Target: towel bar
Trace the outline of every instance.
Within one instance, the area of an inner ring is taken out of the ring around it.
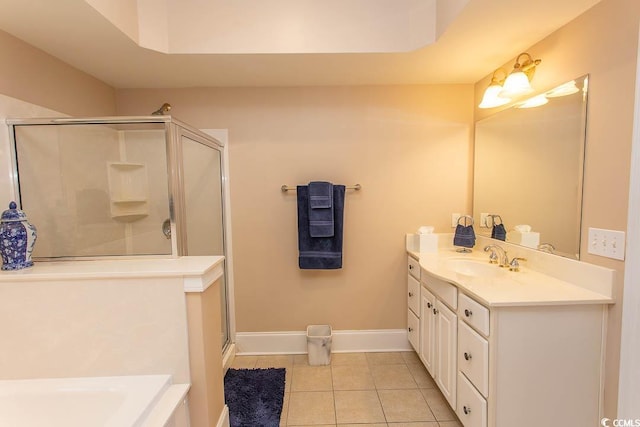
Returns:
[[[286,192],[291,190],[295,191],[296,190],[296,186],[281,185],[281,191],[284,192]],[[354,184],[356,185],[346,186],[344,187],[347,189],[352,189],[357,191],[361,189],[361,185],[359,184]]]

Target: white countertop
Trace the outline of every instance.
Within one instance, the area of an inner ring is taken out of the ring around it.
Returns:
[[[0,283],[57,280],[82,280],[93,279],[175,277],[184,279],[186,292],[202,292],[223,274],[223,256],[187,256],[175,258],[154,258],[99,260],[59,261],[35,262],[34,267],[13,271],[0,271]]]
[[[582,304],[610,304],[616,302],[610,296],[552,276],[544,274],[522,265],[517,273],[494,265],[489,266],[497,269],[496,276],[475,276],[459,273],[448,268],[446,260],[455,259],[468,259],[488,263],[488,254],[474,250],[470,254],[459,253],[452,249],[440,249],[434,253],[422,253],[407,251],[410,255],[419,260],[421,268],[431,275],[456,285],[461,291],[488,306],[496,307],[505,306],[563,305]]]

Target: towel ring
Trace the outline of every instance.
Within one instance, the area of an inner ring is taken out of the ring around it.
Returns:
[[[464,225],[465,227],[469,225],[473,226],[474,222],[473,218],[469,215],[463,215],[459,217],[457,223],[459,225]],[[467,220],[471,221],[470,222],[470,224],[467,224]],[[461,220],[462,222],[464,219],[464,224],[461,224]]]
[[[493,226],[503,224],[503,221],[500,215],[495,214],[491,214],[487,216],[490,217],[492,222],[491,226]],[[500,222],[498,223],[496,222],[496,218],[499,219]]]

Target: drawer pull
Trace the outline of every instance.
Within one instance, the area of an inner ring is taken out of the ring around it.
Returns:
[[[472,359],[472,357],[470,353],[465,352],[464,355],[465,360],[467,360],[468,361]]]
[[[463,406],[463,410],[464,414],[468,414],[467,415],[471,413],[471,408],[466,406]]]
[[[413,270],[413,265],[409,265],[409,270]]]
[[[433,308],[433,314],[436,315],[438,314],[438,310],[435,308]]]
[[[408,327],[408,331],[411,332],[413,331],[413,328],[412,327]]]
[[[413,297],[415,295],[411,292],[409,292],[408,295],[409,297]]]
[[[432,304],[429,302],[428,301],[427,306],[430,310],[432,308]]]
[[[469,317],[473,314],[471,310],[467,309],[465,309],[464,312],[465,316],[468,317]]]

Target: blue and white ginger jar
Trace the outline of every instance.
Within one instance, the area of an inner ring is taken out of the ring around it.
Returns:
[[[31,258],[37,235],[36,227],[29,223],[24,212],[18,209],[16,203],[12,201],[9,205],[9,209],[3,212],[0,219],[0,253],[3,263],[1,270],[17,270],[27,268],[33,266],[33,262]]]

